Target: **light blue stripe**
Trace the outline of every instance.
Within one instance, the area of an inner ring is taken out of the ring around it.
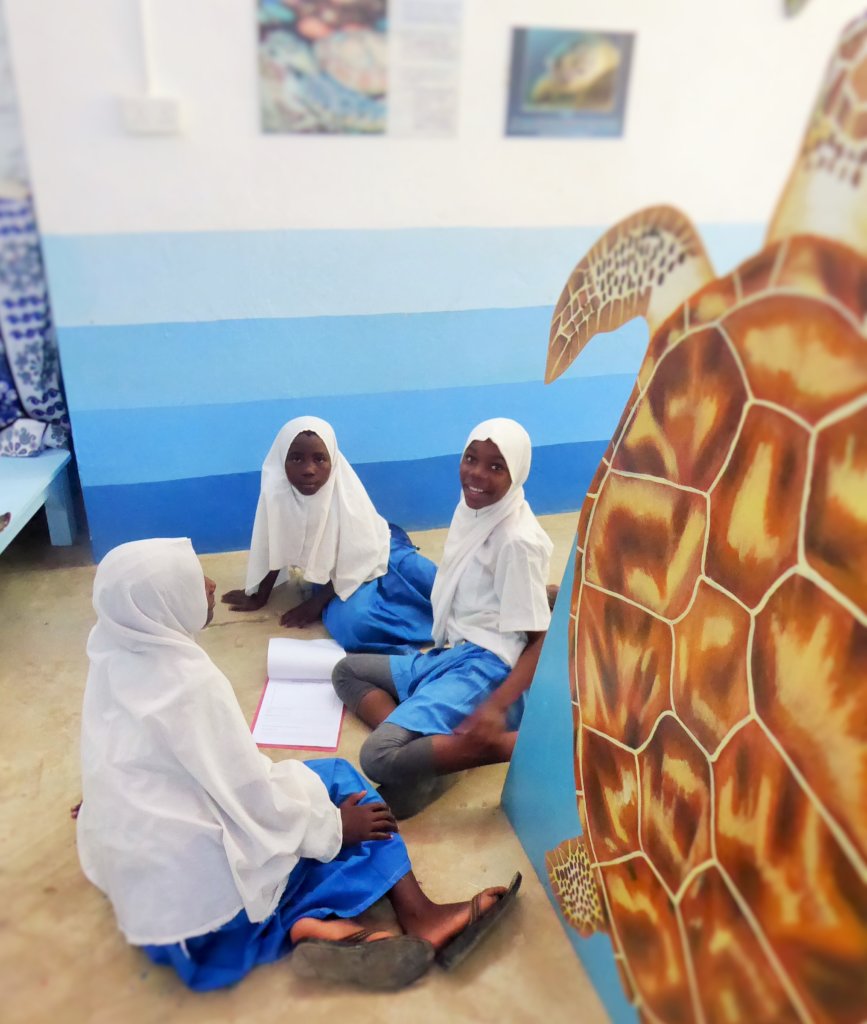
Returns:
[[[215,404],[397,391],[410,388],[422,390],[489,385],[541,380],[544,373],[550,315],[548,306],[528,309],[478,310],[453,313],[233,321],[213,323],[64,328],[59,331],[65,386],[73,410]],[[636,373],[648,342],[645,322],[637,319],[614,334],[596,336],[567,373],[569,377]]]
[[[396,230],[322,230],[47,236],[43,240],[56,323],[62,326],[191,322],[256,318],[305,317],[553,306],[570,270],[605,229],[578,226],[558,228],[427,228]],[[762,226],[733,224],[702,227],[701,232],[719,273],[761,248]]]
[[[85,487],[160,481],[240,473],[258,469],[279,428],[288,419],[306,413],[321,416],[333,424],[343,452],[351,462],[368,463],[422,459],[460,451],[467,434],[477,422],[495,416],[512,416],[527,428],[535,446],[607,439],[611,437],[634,382],[633,373],[592,378],[561,379],[546,387],[541,382],[380,394],[235,404],[148,409],[77,411],[72,418],[80,476]]]

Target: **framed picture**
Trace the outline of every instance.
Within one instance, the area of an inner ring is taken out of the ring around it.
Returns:
[[[622,136],[634,37],[633,33],[533,28],[514,28],[513,35],[506,134],[512,136],[609,137]]]
[[[386,130],[388,54],[387,0],[258,0],[258,52],[262,130],[267,133],[335,134],[382,134]]]

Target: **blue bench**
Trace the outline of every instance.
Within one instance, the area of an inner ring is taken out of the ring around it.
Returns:
[[[76,534],[76,522],[67,469],[71,459],[69,451],[57,449],[49,449],[29,457],[0,457],[0,527],[0,554],[4,551],[13,539],[40,508],[45,506],[51,543],[58,546],[72,545]]]

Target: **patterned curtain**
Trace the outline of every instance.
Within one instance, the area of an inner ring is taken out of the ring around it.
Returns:
[[[47,447],[69,447],[69,420],[61,387],[57,349],[32,202],[29,198],[19,199],[0,198],[0,456],[29,456]]]

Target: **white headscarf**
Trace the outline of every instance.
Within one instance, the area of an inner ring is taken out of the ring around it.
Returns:
[[[390,532],[386,520],[379,515],[352,467],[339,451],[333,430],[325,421],[315,417],[299,417],[290,421],[280,430],[263,464],[260,495],[255,518],[246,579],[246,591],[251,594],[269,571],[298,566],[308,582],[324,584],[331,581],[338,596],[345,600],[363,583],[380,577],[387,572],[390,544]],[[289,483],[285,471],[285,461],[290,444],[302,431],[313,431],[321,438],[331,458],[331,470],[328,480],[315,495],[303,496]]]
[[[444,646],[449,616],[457,587],[465,568],[496,527],[508,519],[514,519],[519,525],[521,533],[536,541],[550,554],[553,545],[537,521],[525,499],[523,486],[529,474],[532,454],[531,441],[525,429],[515,421],[507,418],[495,418],[480,423],[468,436],[463,451],[475,440],[489,440],[498,446],[512,478],[509,490],[499,501],[480,510],[473,510],[466,503],[463,493],[453,515],[445,543],[443,559],[437,572],[431,598],[434,612],[433,638],[436,646]]]
[[[76,826],[79,856],[84,874],[110,898],[124,936],[133,944],[167,944],[217,929],[244,908],[252,921],[262,921],[275,910],[290,872],[302,856],[328,861],[338,853],[343,839],[340,815],[321,780],[300,761],[272,762],[256,748],[229,682],[192,637],[205,624],[207,607],[202,570],[189,539],[157,539],[124,544],[108,553],[97,569],[93,600],[98,619],[86,645],[90,661],[82,715],[81,752],[83,802]]]

